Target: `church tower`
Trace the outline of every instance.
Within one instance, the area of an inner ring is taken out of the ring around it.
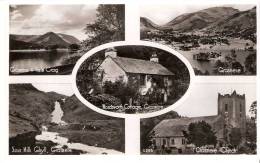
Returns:
[[[224,130],[225,130],[224,134],[224,138],[227,140],[229,140],[229,134],[232,129],[239,129],[241,134],[242,140],[243,141],[245,141],[246,123],[246,109],[245,94],[241,95],[237,94],[234,90],[232,94],[228,94],[222,95],[219,93],[218,96],[218,115],[222,116],[224,120]]]

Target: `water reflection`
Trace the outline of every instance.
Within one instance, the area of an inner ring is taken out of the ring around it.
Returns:
[[[55,50],[49,51],[43,50],[45,51],[11,51],[10,54],[10,66],[16,69],[29,69],[46,68],[58,66],[62,65],[63,60],[70,55],[69,51],[67,50]]]

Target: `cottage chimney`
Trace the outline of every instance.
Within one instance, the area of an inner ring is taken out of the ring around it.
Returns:
[[[156,53],[153,53],[151,57],[150,56],[150,61],[153,62],[154,62],[158,63],[159,61],[159,59]]]
[[[109,48],[105,50],[105,57],[111,56],[109,57],[116,58],[117,56],[117,50],[113,47],[111,48]]]

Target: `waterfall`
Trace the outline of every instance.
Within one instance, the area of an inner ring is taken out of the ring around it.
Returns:
[[[63,115],[64,113],[62,109],[61,108],[60,102],[56,101],[55,102],[55,108],[53,112],[51,114],[52,117],[51,122],[55,123],[59,125],[66,125],[66,122],[62,120]],[[62,100],[66,101],[63,99],[62,99]]]
[[[59,136],[59,133],[57,132],[49,132],[47,126],[42,125],[42,132],[41,134],[36,136],[35,139],[39,141],[51,141],[58,144],[55,148],[62,148],[63,146],[67,146],[69,149],[80,150],[84,152],[86,154],[123,154],[123,153],[112,149],[108,149],[100,147],[90,146],[85,144],[79,143],[74,143],[70,142],[69,144],[69,139],[65,137]],[[61,120],[63,115],[63,111],[61,108],[60,102],[56,101],[55,102],[55,108],[53,112],[51,113],[52,117],[51,122],[60,125],[67,125],[67,123]],[[65,99],[60,99],[64,102],[65,102]]]

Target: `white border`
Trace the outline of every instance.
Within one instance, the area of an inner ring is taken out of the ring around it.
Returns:
[[[97,4],[104,3],[108,4],[121,3],[126,3],[126,9],[129,4],[140,5],[157,5],[164,4],[168,5],[183,4],[192,4],[196,5],[203,4],[224,4],[222,5],[231,4],[257,4],[257,19],[258,17],[257,26],[257,49],[260,49],[260,42],[259,33],[260,25],[259,21],[260,17],[259,8],[259,0],[187,0],[183,1],[175,0],[118,0],[65,0],[0,0],[0,18],[1,23],[0,34],[0,57],[1,67],[0,71],[1,77],[1,95],[2,103],[0,113],[0,125],[1,129],[0,142],[1,146],[0,151],[0,158],[1,162],[16,162],[23,163],[33,162],[46,163],[46,161],[55,162],[75,162],[77,159],[77,162],[114,162],[139,162],[139,161],[152,163],[150,162],[178,162],[182,161],[189,162],[211,163],[234,162],[238,163],[251,162],[259,162],[260,157],[259,153],[260,146],[259,142],[260,138],[260,126],[257,127],[257,149],[258,155],[183,155],[173,155],[169,156],[155,155],[127,156],[127,157],[121,155],[115,156],[110,155],[108,156],[98,156],[94,155],[84,156],[66,156],[62,155],[30,156],[21,155],[17,156],[13,155],[9,157],[8,152],[8,148],[9,130],[8,126],[9,120],[8,114],[9,108],[8,103],[9,99],[8,92],[8,78],[9,66],[7,61],[9,52],[8,46],[9,30],[9,16],[8,10],[9,4]],[[239,80],[251,81],[248,76],[217,76],[218,80],[216,82],[211,76],[210,80],[211,84],[215,81],[216,83],[226,81],[230,83],[232,82],[236,83]],[[260,58],[257,57],[257,72],[260,73]],[[21,82],[29,82],[33,80],[30,77],[19,80]],[[203,76],[196,76],[195,79],[201,78],[201,81],[210,79]],[[43,83],[49,82],[48,77],[46,76],[41,78]],[[257,101],[259,97],[260,88],[257,85]],[[135,17],[126,18],[127,22],[137,18]],[[34,76],[34,81],[37,80],[38,76]],[[256,77],[259,82],[259,75]],[[260,117],[259,111],[257,116]],[[13,81],[11,77],[9,81]],[[257,50],[257,55],[260,53]],[[258,117],[258,123],[260,122]],[[134,28],[140,28],[138,27],[133,27]],[[63,78],[64,76],[59,77]],[[59,80],[58,82],[63,80]]]
[[[114,117],[127,118],[133,117],[146,118],[157,116],[168,112],[172,110],[177,107],[185,101],[192,90],[191,90],[193,82],[195,75],[192,67],[186,58],[178,52],[167,46],[156,43],[145,41],[136,41],[132,42],[128,41],[120,41],[118,42],[108,43],[94,48],[81,57],[77,62],[73,70],[72,75],[73,80],[72,87],[75,94],[80,101],[88,107],[94,110],[99,113]],[[157,48],[165,51],[170,53],[178,58],[185,64],[189,71],[190,77],[190,82],[189,87],[183,96],[176,102],[170,106],[159,111],[154,112],[150,113],[130,114],[121,113],[117,113],[109,111],[106,111],[102,109],[97,107],[89,102],[83,97],[82,96],[79,91],[76,84],[76,78],[78,70],[83,62],[89,57],[100,51],[110,47],[125,46],[127,45],[137,45]]]

